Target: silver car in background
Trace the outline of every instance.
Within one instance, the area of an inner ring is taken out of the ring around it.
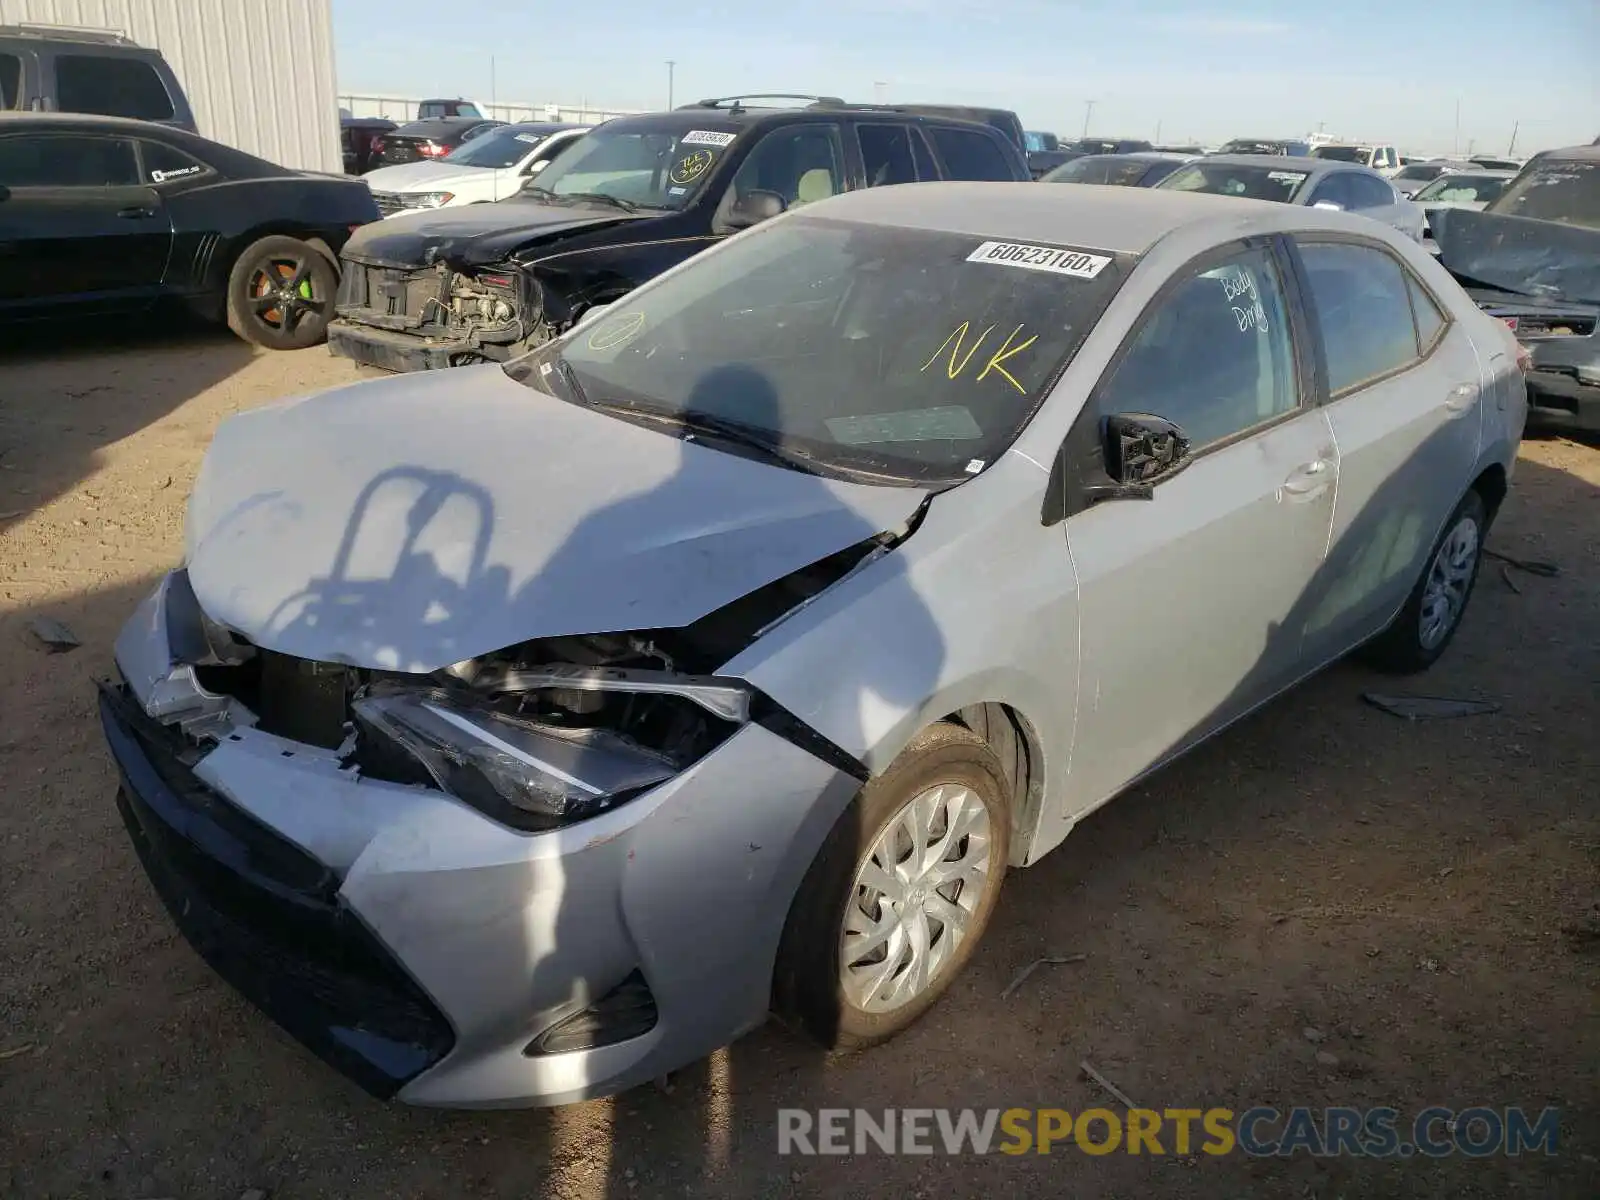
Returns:
[[[1525,399],[1515,342],[1410,238],[1346,213],[1153,189],[939,183],[855,191],[764,223],[681,265],[513,363],[371,381],[237,415],[220,426],[190,498],[185,557],[125,626],[100,706],[130,836],[176,924],[218,971],[310,1048],[376,1095],[446,1107],[554,1104],[617,1092],[705,1055],[782,1010],[830,1048],[888,1039],[928,1009],[976,950],[1008,869],[1032,864],[1128,785],[1354,648],[1395,672],[1430,666],[1457,631],[1521,438]]]
[[[1289,160],[1277,155],[1219,154],[1202,157],[1178,169],[1156,184],[1157,188],[1245,198],[1349,212],[1388,224],[1414,240],[1422,239],[1423,212],[1401,195],[1387,178],[1365,167],[1335,159],[1308,157]]]

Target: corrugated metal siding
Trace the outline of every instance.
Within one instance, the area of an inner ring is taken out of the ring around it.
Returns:
[[[0,0],[0,25],[28,22],[117,29],[139,44],[160,49],[183,85],[202,135],[290,167],[342,172],[334,49],[331,22],[331,0]]]

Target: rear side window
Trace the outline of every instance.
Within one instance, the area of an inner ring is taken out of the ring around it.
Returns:
[[[1396,202],[1393,190],[1383,179],[1357,173],[1350,173],[1347,178],[1353,200],[1353,209],[1362,210],[1392,205]]]
[[[20,107],[21,79],[21,61],[16,55],[0,53],[0,110],[8,110]]]
[[[173,102],[158,72],[147,60],[118,56],[81,55],[59,55],[54,59],[58,110],[65,112],[119,116],[147,120],[165,120],[175,116]]]
[[[906,126],[890,125],[859,125],[857,129],[868,187],[918,182],[917,167],[913,156],[911,131]]]
[[[165,144],[151,141],[141,141],[140,145],[145,181],[156,185],[179,180],[196,178],[208,172],[208,168],[185,153]]]
[[[950,178],[957,180],[980,181],[1012,181],[1015,177],[1012,168],[1001,149],[992,138],[979,133],[947,127],[934,126],[932,130],[933,139]]]
[[[1407,282],[1411,298],[1420,350],[1425,356],[1437,341],[1446,324],[1445,317],[1435,302],[1416,280],[1407,272]]]
[[[1410,281],[1400,264],[1389,254],[1371,247],[1342,243],[1302,243],[1300,249],[1308,277],[1315,316],[1325,348],[1330,391],[1334,396],[1411,365],[1419,356],[1417,328],[1413,321]]]
[[[139,185],[140,179],[132,142],[127,139],[58,134],[22,135],[0,138],[0,177],[9,187],[79,187],[90,188]]]

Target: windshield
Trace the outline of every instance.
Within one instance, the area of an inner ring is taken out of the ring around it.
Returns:
[[[1436,179],[1447,169],[1444,165],[1436,164],[1414,164],[1406,166],[1400,170],[1394,178],[1398,181],[1428,181]]]
[[[1508,184],[1491,208],[1494,213],[1571,224],[1600,230],[1600,161],[1545,160],[1528,167]]]
[[[979,471],[1008,447],[1130,271],[1134,258],[1064,245],[1022,244],[966,235],[786,215],[636,292],[568,335],[506,365],[510,375],[534,387],[554,375],[578,383],[562,393],[559,378],[547,390],[648,424],[737,430],[766,444],[799,469],[873,475],[911,482],[958,481]]]
[[[1058,140],[1054,134],[1032,131],[1027,131],[1025,135],[1025,147],[1028,152],[1049,152],[1057,150],[1059,146]]]
[[[1151,167],[1151,162],[1118,158],[1092,156],[1074,160],[1043,175],[1042,182],[1065,183],[1104,184],[1119,186],[1137,186]]]
[[[1226,164],[1203,160],[1180,168],[1156,185],[1158,188],[1234,196],[1285,203],[1290,202],[1309,176],[1307,171],[1280,170],[1264,166]]]
[[[504,169],[514,166],[550,136],[551,130],[518,130],[509,127],[496,129],[463,145],[449,155],[450,164],[485,168]]]
[[[1498,197],[1509,180],[1501,177],[1456,173],[1443,176],[1419,190],[1412,199],[1419,203],[1428,201],[1449,202],[1475,202],[1486,203]]]
[[[712,172],[712,168],[739,135],[739,128],[713,119],[695,118],[698,123],[664,128],[658,121],[647,124],[616,121],[597,127],[536,177],[537,187],[560,196],[588,193],[609,196],[644,208],[677,209],[684,207]]]
[[[1371,149],[1352,146],[1319,146],[1311,152],[1311,156],[1323,159],[1353,163],[1365,165],[1370,161]]]

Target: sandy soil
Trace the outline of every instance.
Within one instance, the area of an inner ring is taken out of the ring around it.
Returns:
[[[215,424],[233,411],[357,377],[324,351],[258,355],[225,334],[180,334],[84,348],[63,344],[0,350],[0,1047],[0,1196],[225,1199],[259,1187],[275,1198],[504,1196],[1593,1196],[1600,1193],[1600,954],[1566,930],[1596,923],[1600,877],[1600,450],[1562,441],[1529,442],[1492,548],[1561,565],[1558,579],[1487,568],[1460,637],[1441,666],[1410,690],[1497,701],[1498,714],[1410,725],[1360,702],[1373,677],[1350,665],[1333,669],[1101,812],[1041,865],[1010,877],[995,925],[967,975],[921,1025],[888,1047],[830,1063],[786,1032],[768,1027],[658,1089],[552,1112],[441,1113],[378,1105],[329,1072],[221,984],[176,935],[139,869],[113,809],[113,775],[94,720],[92,678],[111,669],[111,640],[138,598],[179,553],[184,495]],[[1559,1106],[1565,1111],[1557,1158],[1385,1162],[1127,1157],[780,1159],[775,1152],[777,1107],[1093,1106],[1107,1100],[1077,1069],[1085,1057],[1141,1104],[1157,1107],[1226,1105]],[[47,655],[25,630],[37,614],[65,620],[83,647]],[[1071,952],[1085,962],[1041,968],[1007,1000],[1001,991],[1035,957]]]

